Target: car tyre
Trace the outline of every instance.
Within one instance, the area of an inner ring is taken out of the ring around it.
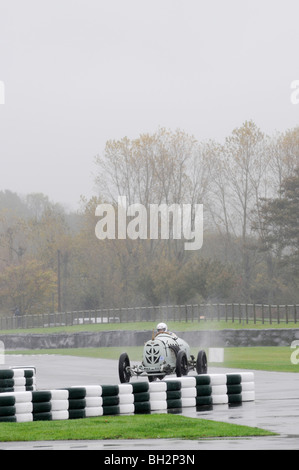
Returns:
[[[129,357],[127,353],[122,353],[119,358],[119,366],[118,371],[119,369],[119,378],[121,383],[128,383],[130,380],[131,375],[129,370],[130,366],[130,362]]]
[[[181,350],[180,350],[177,355],[176,364],[176,373],[177,377],[186,376],[188,373],[188,362],[187,357],[185,351]]]
[[[206,374],[208,369],[207,362],[207,357],[205,351],[201,350],[203,351],[199,351],[198,354],[196,364],[196,370],[198,375],[202,374]]]

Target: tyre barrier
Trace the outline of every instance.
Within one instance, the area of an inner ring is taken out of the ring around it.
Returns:
[[[11,368],[9,369],[0,369],[0,393],[23,391],[32,391],[36,389],[36,385],[35,368]]]
[[[198,410],[202,407],[223,404],[238,404],[248,401],[254,401],[255,397],[253,372],[242,372],[238,374],[233,373],[223,374],[207,374],[195,376],[168,378],[158,382],[139,381],[115,385],[98,385],[74,386],[67,388],[52,390],[42,390],[7,392],[0,394],[0,422],[19,422],[45,420],[77,419],[108,415],[137,414],[143,414],[159,412],[169,412],[195,406]]]
[[[196,407],[238,403],[255,400],[254,383],[254,374],[251,372],[244,372],[237,374],[233,373],[225,374],[205,374],[193,377],[183,377],[175,379],[175,382],[181,381],[181,398],[178,393],[174,394],[170,392],[168,394],[168,399],[181,399],[182,403],[182,408],[192,406]],[[171,383],[172,379],[166,378],[165,381]],[[170,408],[170,402],[167,407]]]

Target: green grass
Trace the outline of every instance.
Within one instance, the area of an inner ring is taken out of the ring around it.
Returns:
[[[156,327],[156,323],[152,322],[132,322],[130,323],[114,323],[90,324],[67,326],[63,326],[40,328],[34,328],[7,330],[0,330],[1,335],[8,334],[26,334],[24,333],[39,334],[68,333],[68,334],[86,331],[86,332],[99,331],[124,330],[145,330],[151,332]],[[272,323],[259,321],[255,324],[252,320],[248,323],[235,320],[234,322],[230,321],[197,321],[191,322],[179,321],[175,322],[173,321],[167,322],[169,330],[177,332],[186,331],[211,330],[236,329],[246,329],[289,328],[299,328],[299,323],[289,322]]]
[[[236,348],[224,348],[224,363],[209,363],[209,366],[217,366],[231,368],[259,370],[299,373],[299,364],[295,365],[291,363],[291,354],[294,350],[288,347],[240,347]],[[121,353],[125,351],[128,353],[129,357],[132,362],[141,362],[143,347],[107,347],[105,348],[79,348],[31,350],[6,351],[6,354],[22,354],[26,355],[43,354],[55,354],[77,356],[110,359],[118,360]],[[191,352],[196,357],[198,350],[195,348],[191,348]]]
[[[85,418],[80,420],[42,421],[23,423],[0,423],[0,441],[38,441],[47,440],[96,440],[119,439],[156,439],[167,438],[191,440],[205,438],[263,436],[275,435],[268,431],[257,428],[195,418],[189,418],[181,415],[163,414],[154,414],[150,415],[112,416],[106,416],[95,418]]]
[[[240,347],[236,348],[225,348],[224,355],[224,359],[223,367],[258,370],[284,372],[299,372],[299,364],[296,365],[291,363],[291,355],[294,350],[288,347]]]

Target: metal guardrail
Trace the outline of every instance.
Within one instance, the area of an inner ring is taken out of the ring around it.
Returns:
[[[258,323],[297,323],[297,319],[299,314],[299,305],[267,305],[261,304],[223,303],[214,303],[211,304],[171,305],[161,306],[131,307],[61,312],[45,313],[28,315],[12,316],[0,316],[0,330],[40,328],[86,324],[115,323],[172,321],[179,322],[206,322],[208,321],[237,322],[241,324]]]

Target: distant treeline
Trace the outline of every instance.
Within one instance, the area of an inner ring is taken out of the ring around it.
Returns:
[[[268,137],[250,120],[234,131],[222,143],[211,141],[200,141],[180,130],[159,129],[155,134],[144,134],[133,140],[126,138],[107,142],[105,149],[95,157],[97,194],[89,200],[83,197],[79,211],[70,213],[61,204],[53,203],[44,193],[21,195],[8,190],[0,192],[0,309],[3,314],[41,313],[57,311],[171,304],[222,302],[240,302],[266,304],[293,304],[299,302],[298,286],[299,274],[299,127]],[[151,204],[204,204],[204,233],[202,249],[194,251],[184,251],[184,241],[171,237],[167,240],[133,239],[100,240],[94,235],[98,218],[95,214],[96,206],[105,202],[113,204],[117,212],[117,196],[125,196],[128,204],[139,203],[147,207]]]

